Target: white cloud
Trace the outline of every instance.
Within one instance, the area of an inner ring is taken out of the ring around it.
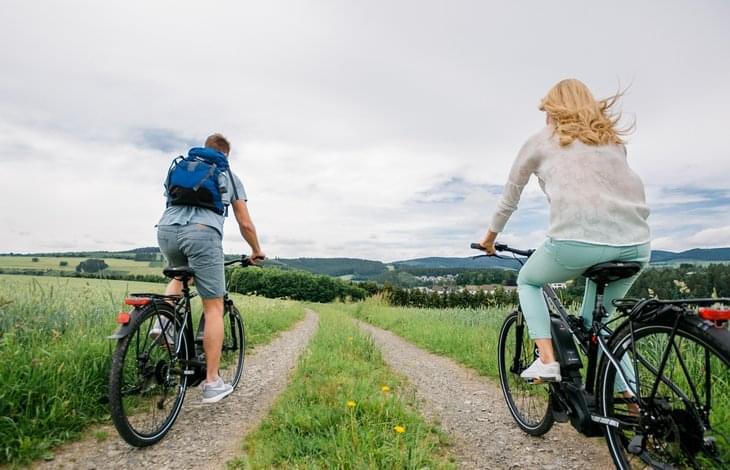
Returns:
[[[648,184],[649,200],[659,208],[650,219],[658,237],[666,237],[677,225],[663,208],[682,207],[680,235],[730,222],[719,210],[713,213],[685,209],[687,203],[702,202],[703,195],[669,192],[669,188],[696,187],[726,190],[730,164],[723,140],[730,71],[723,58],[730,35],[724,23],[730,10],[724,3],[637,4],[629,1],[586,7],[576,0],[558,10],[543,2],[484,3],[396,2],[144,2],[104,3],[81,1],[57,3],[9,1],[1,3],[0,61],[4,64],[0,92],[0,159],[4,184],[0,186],[0,251],[40,251],[48,249],[121,249],[155,243],[154,225],[162,209],[161,182],[170,159],[214,130],[226,133],[233,142],[232,165],[246,183],[252,213],[270,256],[359,256],[386,260],[428,255],[465,255],[469,243],[482,235],[515,154],[523,141],[543,124],[536,102],[556,80],[575,74],[604,96],[615,90],[617,77],[633,83],[623,107],[638,118],[638,131],[629,142],[629,159]],[[504,236],[511,243],[534,247],[547,227],[546,203],[533,182]],[[242,252],[245,246],[229,221],[225,250]],[[595,34],[596,17],[622,34]]]
[[[726,226],[707,228],[686,237],[662,237],[653,239],[652,248],[673,251],[684,251],[696,247],[705,247],[709,248],[730,246],[730,225]]]

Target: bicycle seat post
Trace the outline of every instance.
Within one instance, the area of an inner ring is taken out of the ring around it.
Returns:
[[[603,321],[603,317],[605,316],[606,312],[604,304],[604,296],[606,285],[600,282],[596,284],[596,296],[594,306],[592,324],[594,325]]]
[[[586,391],[591,394],[594,394],[595,377],[598,361],[598,340],[597,335],[600,334],[600,325],[606,313],[604,305],[604,296],[606,284],[600,281],[596,283],[596,296],[594,305],[590,341],[588,348],[588,366],[586,376]]]

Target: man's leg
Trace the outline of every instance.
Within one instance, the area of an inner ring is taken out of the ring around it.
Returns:
[[[176,279],[172,279],[168,284],[165,291],[165,295],[181,295],[182,293],[182,282]]]
[[[203,342],[203,347],[206,355],[207,371],[206,382],[212,383],[217,381],[224,336],[223,309],[224,310],[223,298],[202,299],[205,319],[205,326]]]
[[[158,338],[164,331],[167,344],[173,345],[174,341],[174,328],[170,326],[170,322],[166,319],[158,316],[155,321],[153,328],[150,331],[150,335],[154,338]],[[173,278],[167,285],[165,291],[165,295],[181,295],[182,291],[182,282]],[[175,305],[173,301],[168,301],[171,305]]]
[[[202,299],[205,322],[203,345],[207,363],[206,380],[203,386],[203,403],[215,403],[232,392],[231,384],[225,384],[218,374],[224,335],[223,319],[224,305],[223,299],[226,291],[223,253],[221,235],[216,229],[205,225],[193,224],[183,228],[182,247],[188,258],[189,264],[195,271],[195,279],[198,293]]]

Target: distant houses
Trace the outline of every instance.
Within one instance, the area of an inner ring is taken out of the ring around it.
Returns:
[[[464,286],[448,285],[435,285],[426,287],[422,286],[412,288],[411,290],[416,290],[425,293],[433,293],[442,294],[460,292],[467,292],[471,294],[476,294],[477,292],[481,292],[489,294],[493,294],[497,289],[501,289],[506,292],[511,292],[516,290],[517,286],[507,286],[499,284],[486,284],[484,285],[468,285]]]

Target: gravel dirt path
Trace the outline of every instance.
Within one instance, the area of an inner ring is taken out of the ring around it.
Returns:
[[[500,387],[490,380],[451,360],[420,349],[395,334],[359,321],[360,327],[371,336],[382,351],[386,362],[395,370],[405,375],[416,388],[416,394],[424,414],[439,423],[442,429],[452,437],[456,461],[460,468],[496,469],[538,468],[547,469],[614,469],[604,439],[588,439],[579,434],[568,424],[556,424],[551,431],[542,437],[529,437],[517,427],[507,409]]]
[[[307,311],[305,318],[291,329],[281,333],[279,337],[267,345],[256,348],[254,353],[246,358],[244,376],[236,391],[226,399],[215,405],[203,405],[199,403],[200,393],[197,388],[189,389],[183,409],[172,429],[162,441],[156,445],[142,449],[131,447],[122,440],[111,425],[95,428],[90,434],[106,433],[108,437],[102,443],[91,437],[56,450],[54,461],[37,463],[35,468],[72,469],[90,470],[95,469],[217,469],[225,468],[225,463],[240,454],[243,437],[259,423],[279,393],[283,391],[300,354],[305,348],[318,326],[318,317],[313,311]]]

